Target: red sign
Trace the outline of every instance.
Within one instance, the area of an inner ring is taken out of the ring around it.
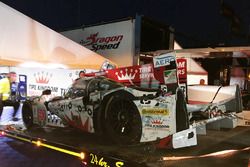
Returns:
[[[177,67],[178,71],[177,74],[179,79],[179,83],[186,83],[187,81],[187,60],[184,58],[180,58],[178,59],[177,60]]]
[[[156,70],[157,69],[154,69],[152,64],[145,64],[145,65],[126,67],[116,69],[108,70],[106,72],[106,77],[114,80],[118,82],[122,83],[126,85],[135,85],[139,86],[148,84],[148,88],[153,87],[153,85],[158,84],[158,85],[164,83],[163,73],[164,69],[164,67],[161,67]]]
[[[166,71],[165,65],[157,68],[153,68],[153,64],[145,64],[143,65],[138,65],[127,67],[123,67],[115,69],[106,70],[101,72],[85,74],[85,76],[89,77],[96,76],[104,76],[117,82],[123,83],[124,85],[128,86],[132,86],[134,85],[146,88],[159,88],[160,84],[165,84],[164,77],[164,71]]]

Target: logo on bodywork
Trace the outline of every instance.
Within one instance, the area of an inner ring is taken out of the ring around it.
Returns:
[[[159,117],[155,118],[148,116],[146,116],[144,120],[145,124],[145,127],[152,128],[168,128],[171,126],[167,125],[166,121],[165,121],[161,118]]]
[[[142,110],[142,114],[147,115],[168,115],[169,113],[170,112],[166,109],[162,108],[143,108]]]

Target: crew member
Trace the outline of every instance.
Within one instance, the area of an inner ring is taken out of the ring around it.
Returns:
[[[14,110],[13,114],[12,115],[12,120],[14,121],[18,121],[18,117],[17,119],[16,116],[18,109],[20,105],[16,100],[11,100],[9,99],[11,94],[11,83],[17,82],[16,81],[16,74],[15,72],[11,72],[9,73],[8,73],[6,78],[2,78],[0,81],[0,118],[1,116],[3,111],[3,107],[6,106],[13,106]]]
[[[200,79],[200,83],[198,84],[202,85],[205,85],[205,80],[204,79]]]
[[[82,69],[79,73],[79,78],[84,78],[85,76],[85,71],[83,70]]]

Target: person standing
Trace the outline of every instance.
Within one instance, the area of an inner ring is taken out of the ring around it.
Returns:
[[[16,74],[15,72],[12,72],[8,73],[6,78],[2,78],[0,81],[0,118],[1,118],[4,106],[13,106],[14,110],[13,114],[12,115],[12,120],[14,121],[18,121],[18,117],[17,119],[16,116],[18,109],[20,105],[16,100],[10,100],[11,92],[11,84],[15,82],[16,82]]]
[[[81,70],[79,73],[79,78],[84,78],[85,76],[85,70]]]

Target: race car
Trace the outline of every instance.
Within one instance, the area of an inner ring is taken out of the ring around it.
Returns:
[[[48,111],[58,116],[64,123],[87,132],[96,134],[118,144],[135,144],[145,142],[157,141],[168,137],[179,132],[185,131],[190,128],[190,120],[195,119],[197,114],[191,118],[189,114],[195,111],[187,111],[187,103],[185,94],[178,84],[177,69],[175,56],[171,54],[167,54],[154,58],[154,63],[138,66],[126,67],[114,69],[110,69],[96,73],[89,74],[84,78],[77,79],[63,96],[55,97],[50,100],[45,102],[37,98],[31,98],[24,102],[22,112],[24,123],[28,129],[34,125],[46,126],[47,116]],[[236,93],[227,100],[218,101],[220,108],[220,113],[225,113],[230,110],[228,106],[233,102],[238,103]],[[202,112],[204,107],[200,107],[200,111],[196,108],[195,112]],[[235,93],[238,89],[235,87]],[[187,138],[191,137],[188,134]]]

